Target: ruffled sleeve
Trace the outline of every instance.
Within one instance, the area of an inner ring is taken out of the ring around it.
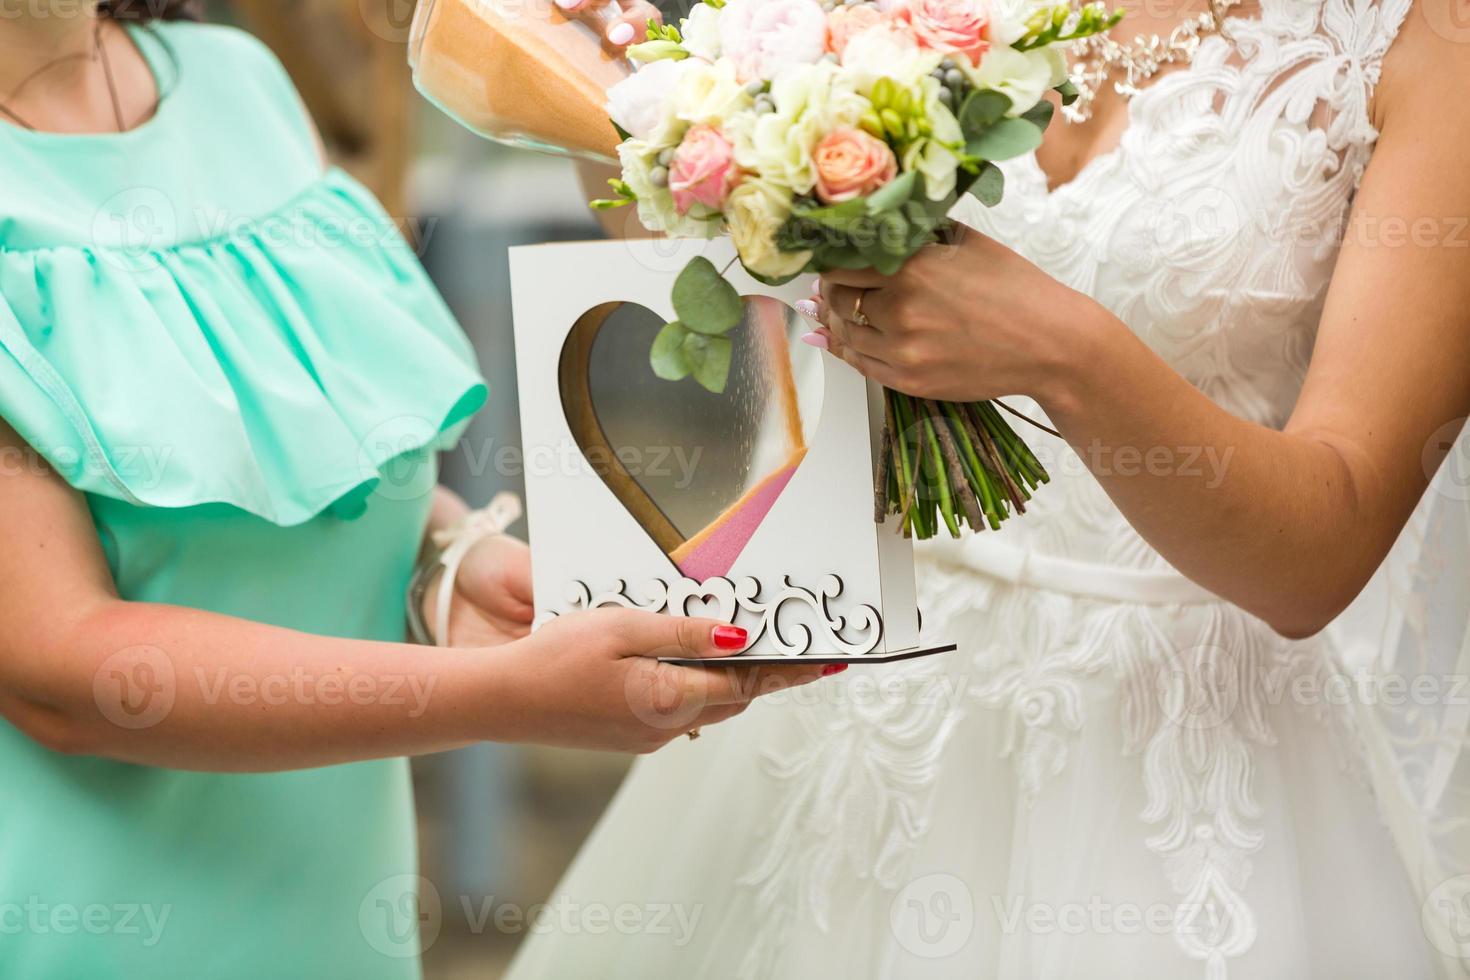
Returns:
[[[407,453],[452,445],[487,396],[470,346],[410,250],[371,195],[347,175],[333,171],[269,215],[231,224],[215,237],[152,249],[68,245],[51,248],[0,249],[0,415],[76,489],[145,506],[174,508],[224,503],[283,526],[300,524],[326,511],[348,518],[361,511],[388,462]]]

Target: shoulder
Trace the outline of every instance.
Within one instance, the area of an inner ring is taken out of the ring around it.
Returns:
[[[207,59],[223,69],[235,68],[269,72],[284,72],[280,62],[267,46],[246,31],[231,26],[185,21],[170,21],[152,25],[146,28],[160,38],[182,58],[191,61]]]
[[[1395,33],[1383,59],[1372,108],[1373,122],[1378,129],[1425,125],[1432,129],[1447,129],[1466,141],[1470,136],[1462,127],[1470,124],[1470,106],[1459,96],[1470,88],[1470,20],[1463,11],[1464,0],[1414,0]]]

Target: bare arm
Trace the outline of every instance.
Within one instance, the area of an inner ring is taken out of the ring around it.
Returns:
[[[1352,231],[1340,253],[1304,388],[1284,432],[1249,423],[1223,410],[1182,378],[1100,305],[1060,285],[999,244],[975,235],[955,250],[933,249],[891,281],[847,272],[827,277],[826,307],[839,318],[852,309],[857,287],[873,288],[864,305],[877,330],[832,320],[839,351],[868,375],[902,390],[940,398],[977,399],[1021,392],[1034,394],[1134,527],[1181,572],[1293,637],[1317,632],[1350,602],[1385,557],[1470,407],[1470,258],[1464,225],[1470,199],[1470,110],[1461,99],[1430,96],[1470,87],[1470,62],[1456,44],[1431,30],[1422,9],[1415,9],[1390,55],[1375,102],[1382,135],[1354,203]],[[1149,452],[1176,453],[1182,447],[1197,447],[1225,463],[1221,480],[1138,464]]]
[[[54,751],[171,768],[218,771],[275,771],[438,751],[482,740],[515,741],[648,751],[693,727],[732,717],[755,695],[816,678],[820,668],[693,670],[662,665],[648,658],[681,649],[712,658],[734,652],[710,622],[624,612],[568,616],[528,638],[490,649],[439,649],[315,636],[190,609],[125,601],[116,594],[83,498],[40,465],[0,466],[0,646],[0,716]],[[0,453],[7,461],[37,459],[12,431],[0,423]]]

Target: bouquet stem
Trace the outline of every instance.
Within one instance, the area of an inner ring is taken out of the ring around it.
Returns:
[[[937,402],[886,390],[882,450],[875,476],[875,518],[881,520],[890,514],[901,516],[903,534],[923,540],[938,535],[941,524],[952,537],[959,537],[962,522],[977,531],[986,527],[995,530],[1013,513],[1023,513],[1033,490],[1050,480],[1046,470],[992,402],[967,403]]]

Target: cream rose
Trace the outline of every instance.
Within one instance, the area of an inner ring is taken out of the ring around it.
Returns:
[[[754,273],[770,279],[782,279],[798,274],[812,257],[809,251],[790,253],[780,251],[775,242],[775,235],[789,217],[791,204],[789,192],[764,180],[746,179],[731,192],[726,200],[724,212],[732,239],[744,265]]]
[[[674,120],[671,96],[680,77],[696,63],[688,60],[660,60],[643,66],[608,90],[607,112],[610,118],[627,133],[638,139],[660,142],[665,130]]]

